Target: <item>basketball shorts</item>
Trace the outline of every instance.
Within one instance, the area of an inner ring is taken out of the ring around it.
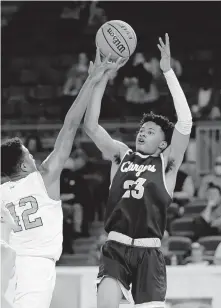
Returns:
[[[159,248],[157,248],[130,246],[114,241],[109,240],[102,246],[102,254],[96,283],[98,286],[102,279],[106,276],[114,278],[119,282],[124,297],[129,301],[139,306],[141,304],[148,303],[148,307],[165,307],[165,300],[167,284],[166,279],[166,269],[164,257]]]
[[[16,261],[16,270],[15,274],[16,278],[15,285],[16,283],[15,291],[14,304],[14,308],[49,308],[51,301],[55,284],[56,277],[55,262],[51,259],[41,257],[25,256],[17,256]]]

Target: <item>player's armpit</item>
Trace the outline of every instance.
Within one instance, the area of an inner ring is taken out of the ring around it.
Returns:
[[[42,164],[39,171],[43,172],[44,174],[48,173],[48,177],[50,175],[51,180],[53,181],[58,179],[66,161],[70,155],[73,144],[74,139],[76,132],[76,127],[73,126],[75,125],[70,125],[70,127],[68,127],[64,125],[61,131],[60,132],[55,144],[54,149]]]
[[[175,128],[174,129],[174,130],[170,146],[164,151],[165,160],[169,162],[172,161],[175,169],[176,167],[177,171],[182,163],[184,156],[185,153],[189,143],[190,135],[185,135],[181,133]]]
[[[107,159],[113,161],[116,159],[116,155],[120,157],[120,159],[122,158],[129,148],[127,145],[119,141],[113,139],[104,128],[99,125],[95,126],[97,128],[92,131],[86,128],[85,129],[85,130],[87,134],[92,140]]]
[[[165,172],[165,181],[166,187],[168,192],[171,197],[172,199],[173,197],[173,193],[175,188],[177,175],[178,170],[173,164],[172,162],[171,165],[171,166],[167,172]]]

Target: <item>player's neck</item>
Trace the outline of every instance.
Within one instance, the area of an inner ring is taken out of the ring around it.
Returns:
[[[161,154],[157,152],[152,154],[145,153],[141,151],[135,151],[138,153],[142,155],[146,156],[159,157],[160,155]]]
[[[13,181],[14,182],[19,180],[28,176],[31,172],[20,172],[20,173],[10,176],[10,181]]]

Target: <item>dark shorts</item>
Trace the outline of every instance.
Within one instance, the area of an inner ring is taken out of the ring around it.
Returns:
[[[140,304],[155,301],[164,302],[165,300],[167,284],[166,279],[166,270],[165,261],[162,252],[157,248],[150,248],[129,246],[113,241],[107,241],[102,248],[102,253],[98,276],[98,280],[105,276],[113,277],[121,283],[126,290],[130,290],[130,284],[132,284],[131,292],[135,304]]]

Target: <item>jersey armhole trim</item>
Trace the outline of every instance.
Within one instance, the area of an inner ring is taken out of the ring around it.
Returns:
[[[162,163],[162,170],[163,182],[166,190],[168,194],[171,198],[172,200],[173,198],[173,193],[170,193],[167,186],[166,182],[165,171],[165,164],[163,154],[161,153],[160,155]]]
[[[116,174],[118,171],[123,161],[127,154],[128,156],[129,152],[134,152],[130,149],[128,149],[123,156],[118,167],[114,176],[109,186],[109,190],[110,190],[114,179]]]
[[[120,164],[121,164],[126,155],[130,153],[128,152],[132,152],[131,148],[130,150],[129,148],[122,157],[121,160]],[[120,166],[120,165],[119,164],[119,166]]]
[[[151,155],[145,155],[138,152],[136,152],[134,153],[142,158],[147,158]]]

